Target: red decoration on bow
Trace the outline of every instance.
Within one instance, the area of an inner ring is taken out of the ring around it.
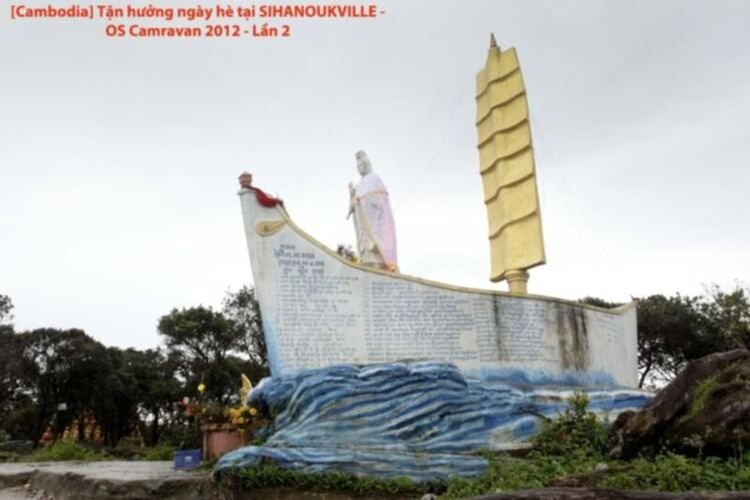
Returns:
[[[270,196],[261,190],[254,187],[252,188],[255,192],[257,201],[264,207],[272,208],[278,205],[283,206],[283,201],[279,199]]]

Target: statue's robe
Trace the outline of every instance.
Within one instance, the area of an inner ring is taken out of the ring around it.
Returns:
[[[388,192],[380,178],[375,173],[369,173],[361,178],[355,189],[354,198],[354,221],[359,255],[363,264],[371,266],[394,271],[398,269],[397,260],[397,246],[394,219],[389,200]]]

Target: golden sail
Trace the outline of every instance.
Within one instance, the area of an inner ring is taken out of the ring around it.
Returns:
[[[488,216],[491,259],[491,281],[508,280],[511,293],[526,293],[527,269],[545,263],[541,218],[537,192],[534,157],[529,123],[527,97],[515,49],[501,51],[492,35],[486,65],[476,76],[476,88],[478,143],[481,173]]]

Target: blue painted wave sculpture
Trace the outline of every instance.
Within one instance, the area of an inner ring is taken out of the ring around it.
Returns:
[[[473,476],[482,473],[488,465],[486,459],[475,454],[483,451],[521,448],[527,446],[531,437],[539,428],[541,415],[553,417],[567,409],[567,400],[576,391],[586,391],[591,401],[589,409],[604,418],[613,419],[621,411],[640,408],[650,400],[650,393],[630,389],[592,386],[515,386],[499,380],[466,379],[453,364],[439,362],[406,362],[362,366],[342,365],[298,372],[294,375],[265,379],[248,395],[248,403],[266,405],[275,419],[265,431],[265,445],[242,448],[224,455],[216,465],[217,473],[270,460],[280,466],[308,472],[342,472],[363,476],[386,478],[405,476],[417,481]]]

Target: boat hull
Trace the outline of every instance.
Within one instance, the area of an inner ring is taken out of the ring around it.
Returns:
[[[245,230],[256,291],[262,314],[272,374],[275,378],[304,370],[343,364],[363,365],[408,360],[432,360],[453,363],[465,376],[486,379],[500,379],[517,384],[559,384],[637,386],[637,340],[635,303],[609,310],[553,298],[457,287],[403,275],[363,267],[342,258],[296,226],[281,205],[269,206],[263,193],[254,189],[241,189],[240,194]]]

